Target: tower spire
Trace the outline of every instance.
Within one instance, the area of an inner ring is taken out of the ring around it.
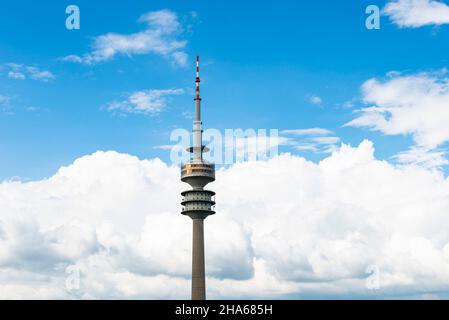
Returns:
[[[200,61],[200,57],[199,54],[196,58],[196,81],[195,79],[196,85],[196,92],[195,101],[201,101],[200,94],[200,67],[199,65]]]
[[[202,143],[202,133],[201,110],[200,86],[200,79],[199,66],[200,58],[198,55],[196,58],[196,77],[195,84],[196,82],[195,100],[194,98],[195,104],[195,116],[193,124],[193,136],[194,140],[193,151],[193,160],[198,161],[202,161],[202,154],[203,150]]]

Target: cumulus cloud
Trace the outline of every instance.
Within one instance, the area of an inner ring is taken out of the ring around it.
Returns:
[[[184,89],[168,89],[162,90],[153,89],[147,90],[137,91],[129,95],[125,100],[115,101],[108,104],[107,109],[108,111],[118,113],[123,113],[140,114],[149,115],[157,113],[161,111],[166,108],[167,104],[167,100],[169,96],[179,95],[184,93]]]
[[[11,70],[7,73],[8,77],[13,79],[24,80],[28,78],[40,81],[47,82],[56,78],[54,74],[47,70],[42,70],[38,67],[34,66],[28,66],[20,64],[14,63],[8,63],[6,66]]]
[[[118,55],[124,55],[128,56],[148,54],[156,54],[164,57],[170,60],[174,65],[184,66],[187,62],[187,54],[183,51],[187,44],[187,40],[178,40],[183,31],[183,29],[175,12],[166,9],[147,13],[138,18],[138,22],[146,25],[145,29],[136,33],[128,34],[108,33],[95,37],[92,47],[92,51],[82,56],[72,54],[63,58],[63,61],[91,64],[107,61]]]
[[[363,102],[368,106],[357,110],[358,116],[345,126],[364,127],[381,132],[388,135],[408,135],[412,137],[418,149],[408,153],[409,156],[413,154],[418,155],[416,150],[420,150],[419,154],[423,155],[424,150],[431,151],[449,141],[449,107],[449,80],[446,69],[432,73],[421,73],[410,75],[394,75],[385,80],[371,79],[365,82],[362,87]],[[428,153],[428,157],[433,155]]]
[[[217,172],[217,181],[209,187],[217,192],[217,214],[207,219],[205,227],[206,237],[208,297],[213,298],[259,298],[327,296],[339,297],[388,296],[418,296],[439,291],[442,296],[449,291],[449,235],[445,227],[449,222],[449,180],[440,172],[413,165],[396,165],[375,159],[372,142],[365,141],[357,147],[345,146],[317,164],[301,157],[285,154],[267,161],[255,161],[240,163]],[[167,165],[158,159],[141,160],[129,155],[112,152],[98,152],[79,159],[47,179],[30,182],[6,181],[0,184],[0,292],[1,298],[189,298],[191,221],[180,214],[180,192],[189,187],[179,182],[179,168]],[[366,288],[366,267],[374,264],[380,269],[380,288],[375,294]],[[80,286],[72,291],[65,287],[72,270],[79,270]]]
[[[189,290],[188,277],[190,273],[190,221],[180,214],[180,192],[188,187],[179,183],[179,168],[169,167],[157,159],[141,161],[134,157],[113,152],[99,152],[79,159],[71,166],[62,168],[52,177],[45,180],[27,183],[17,182],[5,182],[0,185],[0,203],[4,209],[0,216],[0,278],[5,277],[0,283],[2,297],[67,297],[71,295],[82,298],[97,297],[186,297]],[[217,279],[240,279],[250,277],[253,270],[248,231],[231,217],[217,216],[216,221],[221,224],[223,229],[209,232],[208,239],[213,246],[208,249],[210,275]],[[64,290],[68,267],[74,267],[81,273],[82,291],[69,292]],[[233,239],[226,239],[227,235],[232,235]],[[121,185],[113,187],[117,182]]]
[[[388,16],[394,23],[400,27],[407,28],[416,28],[428,25],[443,25],[449,23],[449,6],[445,3],[441,1],[429,0],[395,0],[387,3],[383,11],[384,14]]]

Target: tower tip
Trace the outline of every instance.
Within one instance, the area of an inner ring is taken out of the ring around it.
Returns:
[[[196,81],[195,79],[196,85],[196,92],[195,99],[196,101],[200,101],[201,100],[200,95],[200,82],[199,65],[199,60],[200,56],[198,55],[197,54],[196,61]]]

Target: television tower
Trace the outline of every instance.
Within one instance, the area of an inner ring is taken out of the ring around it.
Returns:
[[[186,150],[192,154],[190,161],[181,166],[181,181],[189,184],[193,188],[182,193],[183,199],[181,204],[183,205],[182,214],[189,216],[193,221],[192,263],[192,281],[191,296],[192,300],[206,300],[205,275],[204,231],[204,221],[207,216],[215,214],[214,208],[215,202],[214,200],[215,192],[204,190],[204,187],[215,180],[215,165],[204,160],[202,154],[209,151],[202,143],[201,101],[200,94],[199,56],[196,57],[196,76],[195,111],[195,115],[193,123],[193,146]]]

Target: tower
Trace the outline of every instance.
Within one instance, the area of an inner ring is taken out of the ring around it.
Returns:
[[[186,150],[191,153],[191,160],[181,166],[181,181],[189,184],[193,189],[182,192],[183,199],[181,204],[183,205],[182,214],[188,216],[193,220],[192,262],[192,283],[191,294],[192,300],[206,300],[205,277],[204,229],[204,221],[207,216],[215,214],[214,207],[215,203],[214,199],[215,193],[212,191],[204,190],[204,187],[215,180],[215,165],[204,160],[202,154],[209,151],[202,143],[201,101],[200,94],[199,56],[196,57],[196,75],[195,114],[193,124],[193,146]]]

